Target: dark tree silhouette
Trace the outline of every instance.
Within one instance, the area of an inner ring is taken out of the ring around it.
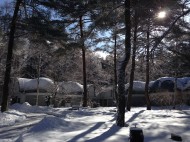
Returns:
[[[14,42],[14,36],[16,28],[16,22],[19,9],[20,3],[21,5],[22,0],[17,0],[16,3],[14,12],[11,24],[10,35],[9,34],[8,50],[6,62],[6,67],[4,79],[3,92],[1,108],[1,112],[3,112],[7,110],[8,108],[8,104],[9,88],[10,76],[11,70],[11,66],[13,50]]]
[[[125,0],[125,24],[126,28],[125,39],[125,54],[123,59],[119,62],[118,73],[118,108],[117,121],[116,119],[117,126],[124,127],[125,125],[125,70],[130,58],[131,46],[130,37],[131,39],[131,32],[130,15],[130,2],[129,0]]]
[[[132,59],[131,71],[130,75],[130,79],[128,91],[127,100],[127,110],[130,111],[131,107],[131,101],[133,89],[133,83],[134,79],[135,67],[136,51],[137,47],[137,36],[138,20],[138,7],[136,6],[137,0],[135,0],[134,3],[134,23],[133,21],[134,28],[133,43]]]

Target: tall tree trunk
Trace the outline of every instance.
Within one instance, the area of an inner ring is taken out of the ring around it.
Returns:
[[[150,51],[149,53],[150,48],[149,50],[150,43],[149,39],[150,35],[150,28],[149,30],[150,26],[151,25],[148,25],[147,34],[147,44],[146,51],[147,49],[146,56],[146,76],[145,91],[145,95],[147,106],[147,110],[151,110],[151,105],[149,95],[149,72],[150,74],[149,69],[149,63]],[[150,22],[150,21],[151,20],[147,21]]]
[[[40,81],[39,83],[40,79],[39,81],[40,77],[40,71],[41,59],[41,55],[39,55],[38,63],[37,68],[37,89],[36,102],[36,106],[38,106],[39,100],[39,85]]]
[[[113,35],[114,43],[114,83],[113,87],[114,93],[114,97],[116,102],[116,106],[118,103],[118,99],[117,84],[117,35],[118,31],[116,30],[118,30],[117,23],[118,23],[117,18],[117,13],[114,9],[114,17],[115,15],[114,22],[114,37]],[[113,2],[113,8],[119,3],[117,2],[119,1],[115,0]]]
[[[81,39],[82,43],[81,45],[82,47],[82,55],[83,69],[83,90],[84,88],[83,92],[84,90],[83,95],[83,102],[82,106],[85,107],[87,106],[87,89],[86,74],[86,60],[85,53],[86,55],[85,50],[84,40],[83,29],[82,17],[81,15],[79,19],[80,31],[81,37],[82,41]]]
[[[125,70],[130,58],[131,45],[130,41],[131,33],[130,14],[130,2],[129,0],[125,0],[125,24],[126,28],[125,39],[125,53],[124,58],[120,61],[118,65],[119,65],[118,70],[118,102],[117,121],[116,119],[117,126],[124,127],[125,125]]]
[[[6,68],[5,72],[3,88],[3,92],[1,108],[1,112],[3,112],[7,110],[8,108],[8,104],[9,88],[10,76],[11,70],[11,66],[13,50],[14,42],[14,37],[16,26],[16,22],[19,9],[20,3],[21,5],[22,0],[17,0],[15,7],[15,8],[11,24],[10,35],[9,34],[8,50],[6,62]]]
[[[133,45],[132,60],[132,64],[130,78],[129,86],[128,90],[127,101],[127,110],[130,111],[131,107],[131,101],[133,89],[133,83],[134,79],[135,65],[136,52],[137,36],[137,26],[138,24],[137,17],[138,19],[136,10],[135,8],[134,23],[134,27],[135,25],[134,30],[134,34]]]
[[[173,109],[177,108],[176,107],[176,103],[177,89],[177,73],[176,71],[175,76],[174,86],[174,90],[173,103]]]
[[[117,104],[118,102],[117,87],[117,35],[115,32],[114,39],[115,44],[114,47],[114,96]]]

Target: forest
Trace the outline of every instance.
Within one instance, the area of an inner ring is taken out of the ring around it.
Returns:
[[[1,112],[7,110],[7,102],[9,94],[8,85],[12,78],[20,77],[33,79],[34,78],[45,77],[50,78],[55,81],[75,81],[81,83],[84,89],[83,98],[83,106],[87,107],[87,85],[92,84],[101,89],[102,86],[113,86],[115,96],[118,106],[118,126],[124,126],[124,118],[125,105],[130,111],[130,102],[133,85],[133,80],[145,81],[145,94],[147,102],[147,109],[151,110],[151,104],[149,103],[148,86],[149,82],[158,78],[166,76],[175,77],[190,77],[190,20],[189,16],[190,10],[190,0],[154,0],[150,1],[144,0],[71,0],[14,0],[12,1],[5,1],[0,4],[0,85],[3,91],[2,96]],[[124,94],[126,93],[124,85],[129,82],[128,96],[127,105],[125,102]],[[103,59],[99,53],[106,55]]]

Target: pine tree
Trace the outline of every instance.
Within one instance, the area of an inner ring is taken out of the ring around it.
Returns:
[[[15,7],[15,8],[11,24],[10,34],[9,37],[8,50],[6,62],[6,67],[4,79],[3,92],[1,108],[1,112],[3,112],[7,110],[8,108],[8,104],[9,88],[10,76],[11,70],[12,54],[14,42],[14,36],[16,28],[16,24],[17,16],[19,9],[20,3],[21,5],[22,0],[17,0]]]
[[[120,61],[118,69],[118,107],[117,118],[116,123],[117,121],[117,126],[124,127],[125,125],[125,93],[125,70],[130,58],[131,46],[131,40],[130,42],[131,36],[131,20],[130,13],[131,7],[130,2],[129,0],[125,0],[125,25],[126,29],[125,38],[125,54],[122,60]]]

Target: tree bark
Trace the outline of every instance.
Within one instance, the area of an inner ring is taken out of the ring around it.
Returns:
[[[37,89],[36,102],[36,106],[38,106],[39,102],[39,87],[40,79],[39,81],[40,77],[40,71],[41,59],[41,55],[39,55],[37,69]]]
[[[117,103],[118,103],[118,99],[117,88],[117,35],[115,32],[114,39],[115,44],[114,47],[114,95],[116,102]]]
[[[135,65],[136,52],[137,36],[137,25],[138,25],[137,21],[138,23],[137,19],[137,17],[138,19],[136,10],[135,8],[134,23],[134,34],[133,45],[132,60],[132,64],[130,78],[129,86],[128,90],[127,101],[127,110],[130,111],[131,107],[131,101],[133,89],[133,83],[134,79]]]
[[[3,88],[3,92],[1,108],[1,112],[3,112],[7,110],[8,108],[8,104],[9,88],[10,76],[11,70],[12,56],[13,52],[14,40],[14,36],[16,28],[16,22],[19,9],[20,3],[21,5],[22,0],[17,0],[15,7],[14,13],[13,16],[11,23],[11,27],[10,32],[8,46],[8,51],[6,61],[6,66],[4,80]]]
[[[149,72],[150,74],[149,69],[149,60],[150,54],[149,49],[150,51],[149,47],[150,49],[150,42],[149,38],[150,34],[150,29],[149,28],[150,26],[148,22],[147,37],[147,44],[146,51],[147,49],[146,56],[146,75],[145,90],[145,95],[147,106],[147,110],[151,110],[151,104],[149,96]],[[147,21],[150,22],[150,21],[151,20]]]
[[[125,70],[130,58],[131,45],[130,41],[131,33],[130,14],[130,2],[129,0],[125,0],[125,24],[126,28],[125,39],[125,53],[124,58],[120,61],[118,65],[119,65],[118,70],[118,106],[117,117],[117,121],[116,119],[117,126],[124,127],[125,125],[125,93]]]
[[[87,90],[86,75],[86,55],[84,54],[86,54],[84,42],[83,28],[82,17],[81,15],[79,19],[80,31],[82,41],[81,39],[82,43],[81,42],[82,51],[82,55],[83,69],[83,92],[84,90],[83,95],[83,102],[82,106],[85,107],[87,107]]]

